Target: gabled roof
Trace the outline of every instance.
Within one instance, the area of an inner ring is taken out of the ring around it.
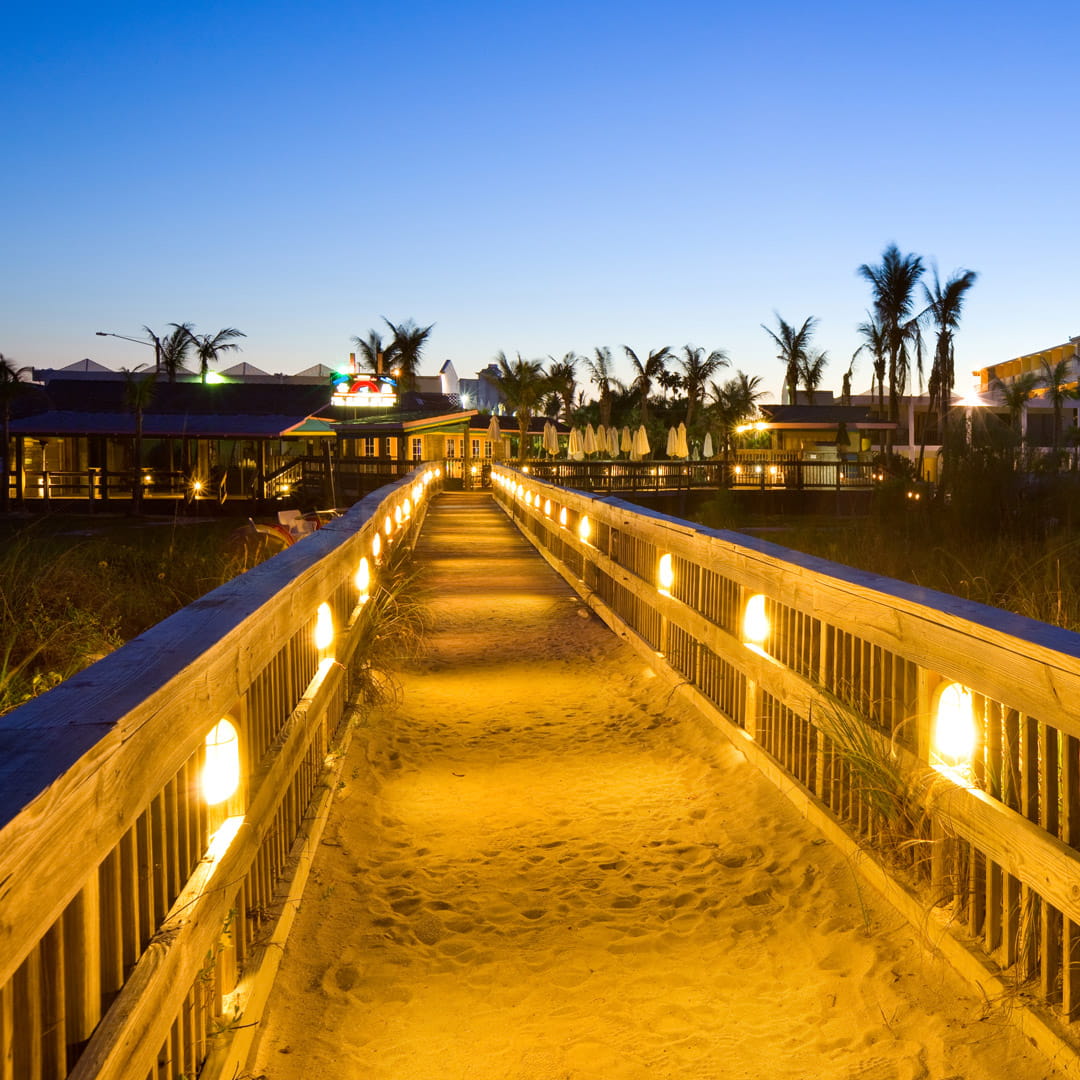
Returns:
[[[233,366],[220,372],[221,376],[230,377],[261,376],[268,376],[269,373],[246,362],[241,362]]]
[[[61,371],[78,372],[111,373],[110,369],[88,358],[67,365],[60,369]]]

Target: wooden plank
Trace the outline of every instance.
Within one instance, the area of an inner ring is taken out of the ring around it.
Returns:
[[[17,1080],[15,1075],[14,1046],[15,1014],[14,1009],[14,985],[10,982],[0,987],[0,1080]]]
[[[68,1057],[67,1069],[73,1066],[102,1014],[102,992],[100,932],[101,924],[98,879],[95,875],[64,912],[64,932],[68,955],[74,959],[65,976]]]
[[[39,1080],[43,1074],[42,1032],[43,1028],[40,948],[35,947],[25,959],[13,978],[14,1000],[14,1015],[18,1020],[14,1035],[13,1059],[15,1076],[21,1080]]]
[[[46,933],[39,947],[41,988],[42,1052],[42,1077],[46,1080],[62,1080],[68,1073],[66,1042],[65,947],[62,918]]]
[[[1061,837],[1063,842],[1075,848],[1080,844],[1080,739],[1066,734],[1062,737],[1061,764]],[[1068,1021],[1080,1020],[1080,920],[1074,912],[1066,911],[1062,930],[1062,1015]]]

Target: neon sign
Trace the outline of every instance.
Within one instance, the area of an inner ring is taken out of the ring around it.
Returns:
[[[332,388],[331,404],[359,407],[394,406],[397,402],[397,388],[395,379],[386,375],[363,375],[347,371],[335,373],[331,378]]]

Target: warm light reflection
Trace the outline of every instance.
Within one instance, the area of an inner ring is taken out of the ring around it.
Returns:
[[[965,768],[969,766],[976,747],[976,730],[972,694],[970,690],[960,684],[953,682],[944,686],[939,693],[935,712],[932,745],[934,752],[945,765],[955,768]]]
[[[401,527],[403,519],[403,514],[401,506],[395,507],[393,516],[394,516],[395,525],[399,528]]]
[[[376,532],[373,536],[371,544],[373,558],[374,557],[377,561],[381,552],[382,543],[380,534]]]
[[[314,637],[316,648],[321,651],[328,649],[333,644],[334,634],[333,620],[329,603],[320,603],[317,613]]]
[[[407,520],[411,517],[412,508],[412,504],[408,498],[403,501],[402,508],[403,517]]]
[[[384,520],[384,533],[389,537],[393,531],[393,522],[391,516],[387,514]]]
[[[550,517],[551,515],[551,503],[550,499],[546,499],[544,503],[544,507],[543,508],[545,516]]]
[[[588,516],[582,516],[578,524],[578,535],[580,540],[586,544],[589,540],[592,529]]]
[[[766,610],[766,597],[762,594],[754,594],[747,601],[743,618],[743,640],[748,643],[763,646],[770,634],[770,625]]]
[[[209,805],[216,805],[230,798],[239,787],[240,773],[239,742],[237,730],[228,719],[222,718],[207,735],[205,741],[205,757],[201,780],[201,786],[205,802]]]
[[[659,589],[664,592],[670,592],[674,582],[673,556],[669,552],[660,556],[658,567],[657,579]]]
[[[560,509],[559,516],[559,522],[561,526],[566,527],[568,522],[568,511],[565,506]]]

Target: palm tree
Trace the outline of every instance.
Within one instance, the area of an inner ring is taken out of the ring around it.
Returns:
[[[657,377],[657,380],[660,384],[663,391],[664,400],[666,401],[669,393],[673,393],[684,387],[684,380],[678,373],[664,368]]]
[[[216,363],[220,352],[239,351],[240,347],[234,339],[247,336],[236,328],[225,328],[212,335],[208,334],[200,336],[192,334],[192,338],[197,356],[200,362],[200,381],[205,384],[210,364]]]
[[[6,513],[9,508],[9,486],[11,471],[9,460],[10,428],[12,402],[25,391],[28,384],[22,381],[22,376],[29,368],[16,369],[12,361],[0,352],[0,420],[2,420],[2,434],[0,444],[0,512]]]
[[[551,391],[560,400],[555,415],[561,415],[565,423],[570,424],[576,389],[576,364],[580,358],[572,351],[565,354],[560,362],[549,356],[551,363],[547,370]]]
[[[765,394],[759,388],[761,376],[749,376],[740,370],[721,385],[715,382],[710,382],[710,390],[713,401],[708,410],[716,426],[719,446],[727,459],[736,429],[757,413],[757,400]]]
[[[403,393],[414,390],[416,374],[419,367],[422,351],[434,326],[418,327],[411,319],[397,325],[382,317],[393,333],[393,338],[386,352],[386,358],[392,358],[394,368],[399,372],[399,392]]]
[[[774,312],[778,323],[778,333],[774,333],[768,326],[760,324],[780,349],[777,357],[785,364],[785,382],[789,397],[789,403],[794,404],[797,400],[797,390],[800,374],[809,356],[809,344],[818,320],[813,316],[808,317],[798,330],[784,320],[779,314]]]
[[[856,350],[847,369],[842,377],[841,401],[844,406],[851,406],[852,390],[852,380],[854,372],[855,362],[858,350]]]
[[[1034,394],[1040,383],[1040,375],[1033,371],[1027,371],[1017,376],[1007,383],[995,379],[994,388],[1001,402],[1008,410],[1010,427],[1019,441],[1022,435],[1022,420],[1025,407]]]
[[[935,266],[933,273],[933,288],[922,285],[927,307],[923,315],[934,327],[936,334],[935,353],[928,386],[931,411],[936,412],[940,431],[944,431],[952,405],[952,395],[955,384],[954,336],[958,326],[966,292],[970,289],[977,279],[977,273],[968,270],[958,271],[942,285]]]
[[[613,388],[624,389],[612,372],[612,360],[610,348],[606,347],[595,347],[595,359],[584,358],[585,367],[590,376],[590,380],[598,389],[598,399],[600,422],[605,428],[611,426],[613,397]]]
[[[705,349],[686,344],[683,348],[683,356],[678,360],[684,372],[683,381],[687,396],[687,405],[686,424],[689,429],[693,421],[695,407],[702,399],[706,384],[720,368],[729,366],[729,358],[725,350],[715,350],[705,356]]]
[[[908,345],[919,341],[919,317],[912,315],[916,287],[924,270],[921,257],[914,254],[902,255],[894,243],[884,250],[880,266],[862,264],[856,272],[870,282],[873,292],[874,312],[885,336],[888,358],[889,402],[889,419],[896,423],[899,419],[899,399],[905,393],[909,369]]]
[[[624,352],[631,361],[635,375],[630,387],[637,393],[640,404],[640,423],[648,426],[648,399],[654,380],[658,381],[666,369],[666,362],[671,356],[670,346],[665,346],[657,350],[650,351],[645,361],[641,361],[637,355],[629,346],[623,345]]]
[[[884,389],[888,354],[888,345],[884,329],[875,315],[868,313],[867,321],[859,324],[856,331],[865,339],[852,355],[852,367],[860,352],[868,351],[872,357],[873,373],[871,392],[876,381],[878,392],[878,405],[879,413],[884,411],[885,393]]]
[[[533,417],[540,408],[544,398],[551,388],[551,384],[539,361],[526,361],[518,352],[516,361],[510,362],[501,350],[495,357],[499,370],[497,375],[481,371],[481,376],[498,390],[508,409],[517,416],[519,428],[519,464],[524,463],[526,456],[528,432]]]
[[[122,368],[125,381],[124,396],[127,407],[133,412],[135,420],[135,431],[133,447],[134,480],[132,495],[134,513],[139,514],[141,510],[143,491],[142,469],[143,419],[144,411],[151,401],[156,385],[156,372],[138,376],[140,366],[133,369]]]
[[[381,335],[375,330],[370,330],[366,339],[354,335],[351,340],[367,370],[379,375],[384,374],[384,360],[387,350],[383,343]]]
[[[828,362],[828,357],[826,351],[816,350],[808,353],[801,366],[800,374],[805,390],[808,404],[814,404],[814,394],[821,382]]]
[[[170,383],[175,382],[177,371],[182,369],[188,352],[196,340],[193,332],[194,326],[190,323],[171,323],[172,332],[166,336],[160,337],[144,325],[144,330],[155,347],[155,374],[164,368]]]
[[[1057,464],[1061,444],[1062,420],[1065,400],[1073,396],[1069,388],[1071,358],[1060,359],[1052,364],[1045,355],[1040,355],[1039,359],[1042,369],[1040,382],[1046,389],[1046,398],[1051,404],[1053,411],[1053,444],[1055,465]]]

